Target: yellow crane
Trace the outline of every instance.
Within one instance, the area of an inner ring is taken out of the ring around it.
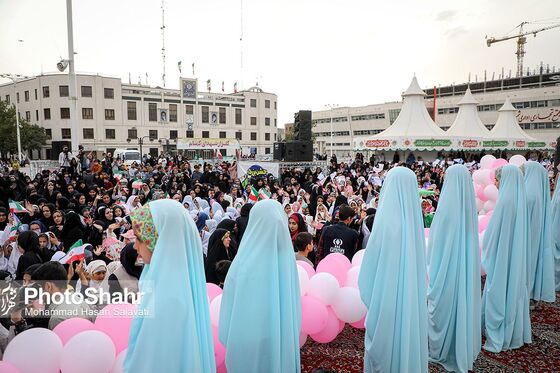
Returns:
[[[512,39],[517,38],[517,49],[516,53],[517,59],[517,77],[521,77],[523,74],[523,60],[525,53],[525,45],[527,41],[526,36],[532,34],[535,38],[537,33],[547,30],[560,27],[560,23],[550,25],[533,30],[529,31],[524,31],[524,26],[538,22],[523,22],[514,28],[519,29],[518,33],[515,35],[506,36],[498,38],[490,37],[491,38],[486,37],[486,42],[488,47],[495,43]]]

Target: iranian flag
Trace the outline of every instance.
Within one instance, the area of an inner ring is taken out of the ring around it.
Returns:
[[[85,248],[88,244],[83,244],[82,240],[80,238],[74,245],[70,247],[65,256],[58,260],[62,264],[70,264],[76,261],[79,261],[85,258]]]
[[[28,212],[19,202],[11,200],[9,200],[9,204],[10,212],[13,213],[23,213]]]
[[[254,202],[257,202],[259,199],[259,194],[256,189],[252,186],[251,187],[251,191],[249,195],[249,199]]]
[[[270,192],[264,188],[260,188],[258,195],[260,201],[261,200],[269,199],[271,196]]]

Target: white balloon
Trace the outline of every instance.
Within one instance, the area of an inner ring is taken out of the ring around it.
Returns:
[[[126,357],[128,349],[123,349],[125,350],[121,351],[115,360],[115,362],[111,371],[111,373],[124,373],[124,369],[123,367],[124,361]]]
[[[222,294],[220,294],[214,298],[210,304],[210,311],[211,323],[212,325],[217,327],[219,322]]]
[[[484,205],[484,202],[478,198],[476,198],[476,203],[477,211],[481,211]]]
[[[42,328],[32,328],[17,335],[7,346],[2,359],[13,365],[23,373],[35,373],[39,372],[50,373],[58,373],[60,370],[60,358],[62,354],[63,348],[61,340],[55,333],[48,329]]]
[[[486,155],[481,158],[480,163],[482,169],[491,169],[493,162],[497,159],[492,155]]]
[[[309,285],[309,281],[310,281],[306,270],[302,267],[301,266],[297,266],[299,280],[300,292],[300,296],[302,296],[306,295]]]
[[[484,194],[489,201],[497,202],[499,192],[497,187],[493,184],[489,184],[491,185],[487,185],[484,189]],[[487,211],[489,210],[487,209],[486,209]]]
[[[352,259],[352,266],[361,266],[362,260],[363,262],[363,258],[365,251],[365,249],[361,249],[355,253]]]
[[[325,272],[321,272],[314,275],[310,280],[308,289],[307,294],[314,297],[320,301],[326,306],[331,305],[336,297],[339,289],[339,285],[338,281],[334,276],[330,274]]]
[[[89,330],[80,333],[71,338],[64,347],[60,361],[60,365],[62,373],[109,373],[114,365],[116,352],[116,348],[110,337],[105,333],[95,330]]]
[[[358,288],[358,282],[359,274],[361,266],[355,266],[357,267],[353,267],[348,271],[345,286],[349,287]]]
[[[344,287],[340,288],[332,305],[333,310],[336,316],[341,320],[348,323],[353,323],[359,321],[366,315],[367,309],[363,303],[360,296],[359,290],[351,287]]]
[[[523,155],[517,154],[515,155],[514,155],[510,158],[509,163],[518,167],[519,167],[528,161],[526,159]]]
[[[301,332],[299,338],[299,344],[300,348],[306,343],[308,335],[305,333]]]
[[[493,211],[495,207],[496,203],[496,202],[489,200],[484,203],[484,210],[488,212]]]

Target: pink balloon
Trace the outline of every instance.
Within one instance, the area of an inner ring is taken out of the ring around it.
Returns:
[[[352,265],[353,267],[357,266],[361,266],[363,260],[364,252],[365,254],[365,249],[360,249],[362,250],[358,250],[354,255],[352,259]]]
[[[302,315],[301,332],[308,334],[312,334],[320,332],[326,325],[328,317],[328,313],[327,308],[324,304],[315,298],[311,296],[302,296],[301,301]]]
[[[299,343],[300,349],[306,343],[308,335],[305,333],[301,332],[299,338]]]
[[[60,370],[60,362],[63,351],[63,346],[61,340],[55,333],[48,329],[42,328],[31,328],[19,334],[12,339],[4,351],[3,360],[11,364],[17,368],[23,373],[58,373]]]
[[[483,215],[479,220],[478,229],[479,233],[485,230],[490,220],[490,217],[487,215]]]
[[[316,273],[315,269],[308,263],[304,261],[297,261],[297,265],[301,266],[307,273],[310,279]]]
[[[211,323],[212,325],[217,327],[219,322],[221,305],[222,293],[214,298],[210,304],[209,310],[210,312]]]
[[[492,169],[495,169],[504,166],[508,164],[508,161],[504,159],[500,158],[501,159],[496,159],[492,164]]]
[[[496,205],[496,203],[495,201],[489,200],[484,203],[484,210],[488,213],[493,211]]]
[[[212,334],[214,346],[214,352],[215,362],[217,367],[223,364],[224,364],[226,355],[226,350],[222,343],[220,342],[218,334],[218,329],[216,326],[212,326]]]
[[[133,317],[136,310],[136,306],[131,304],[110,304],[101,310],[96,319],[95,324],[95,329],[105,333],[110,337],[114,344],[116,349],[116,353],[118,354],[128,347],[129,336]]]
[[[339,319],[336,316],[331,308],[332,307],[328,307],[328,315],[326,324],[324,328],[320,331],[314,334],[310,334],[312,339],[319,343],[328,343],[334,340],[339,333],[340,323]]]
[[[4,361],[0,361],[0,372],[5,373],[21,373],[21,371],[15,367],[15,366],[8,362]]]
[[[424,234],[425,238],[429,238],[430,228],[424,228]]]
[[[227,369],[225,363],[224,361],[224,363],[217,367],[217,373],[227,373]]]
[[[75,317],[70,319],[65,320],[56,326],[53,330],[54,333],[58,335],[64,345],[74,336],[79,333],[87,330],[91,330],[96,329],[94,325],[91,321],[84,319]]]
[[[124,361],[126,357],[128,349],[125,349],[119,353],[116,358],[111,373],[124,373],[124,369],[123,367]]]
[[[344,265],[345,269],[348,270],[352,267],[352,264],[348,258],[344,255],[340,253],[332,253],[326,256],[328,257],[326,258],[330,257],[335,259]]]
[[[60,361],[61,371],[65,373],[91,373],[108,372],[113,368],[116,357],[115,347],[109,336],[102,332],[95,330],[89,330],[78,334],[71,339],[64,347]]]
[[[497,201],[499,192],[497,187],[493,184],[488,184],[484,189],[484,194],[487,198],[488,200],[496,202]]]
[[[351,323],[350,325],[355,328],[361,329],[365,329],[365,320],[366,316],[365,315],[362,319],[354,323]]]
[[[331,256],[334,254],[331,254],[326,257],[318,264],[317,269],[317,273],[321,273],[324,272],[329,273],[334,276],[337,280],[340,286],[344,285],[346,281],[347,271],[348,270],[343,263],[339,261],[337,257]]]
[[[480,161],[480,165],[482,169],[488,169],[492,168],[492,165],[495,160],[496,162],[496,158],[492,155],[488,154],[484,156],[483,156]]]
[[[358,288],[358,284],[359,274],[361,268],[359,267],[353,267],[348,271],[347,275],[347,279],[345,285],[351,287]]]
[[[340,334],[343,330],[346,324],[345,322],[339,319],[339,327],[338,334]]]
[[[207,292],[210,303],[216,296],[222,294],[223,290],[217,285],[213,283],[206,283]]]
[[[485,194],[484,191],[484,186],[482,185],[478,185],[476,191],[476,195],[482,202],[486,202],[488,199]]]

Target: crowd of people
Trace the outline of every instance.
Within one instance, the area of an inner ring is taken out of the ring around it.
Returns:
[[[371,252],[389,244],[410,252],[417,244],[425,248],[423,233],[419,242],[415,228],[437,228],[437,211],[443,194],[448,178],[460,184],[472,183],[469,172],[478,169],[477,158],[439,157],[435,162],[426,162],[411,153],[403,163],[397,158],[392,162],[376,157],[366,160],[360,153],[350,162],[338,162],[334,156],[326,167],[281,169],[279,177],[269,175],[253,178],[239,178],[236,162],[192,163],[180,156],[164,156],[129,165],[107,153],[101,160],[81,152],[75,157],[66,150],[61,154],[59,170],[43,170],[36,175],[26,175],[6,163],[1,163],[0,194],[0,278],[27,286],[41,286],[50,293],[83,292],[90,288],[104,290],[112,294],[128,294],[139,291],[139,280],[150,259],[154,266],[185,266],[179,272],[172,270],[165,275],[150,270],[149,277],[154,281],[183,282],[175,274],[179,273],[191,278],[191,288],[201,281],[224,286],[230,277],[236,277],[236,286],[244,294],[256,285],[242,275],[250,263],[262,263],[254,255],[268,256],[262,249],[252,254],[245,247],[262,245],[266,240],[287,230],[292,249],[291,256],[315,266],[329,253],[341,253],[351,260],[358,250],[368,248],[364,260],[369,272],[380,266],[387,266],[371,276],[384,280],[373,285],[363,270],[360,276],[362,299],[371,312],[366,325],[366,340],[379,346],[384,336],[400,328],[398,318],[388,321],[391,315],[403,315],[405,308],[420,318],[427,317],[422,302],[426,302],[425,273],[426,263],[412,255],[403,263],[404,252],[387,253],[387,258]],[[53,328],[64,320],[63,316],[27,317],[36,304],[25,304],[20,297],[1,321],[0,334],[4,336],[4,345],[17,334],[32,327]],[[366,351],[366,371],[393,370],[404,361],[395,351],[428,333],[419,326],[401,330],[399,346],[387,344],[388,350]],[[196,242],[203,267],[196,275],[185,273],[190,258],[175,250],[172,258],[155,260],[158,245],[188,245],[192,239],[191,224],[195,229]],[[243,352],[243,340],[233,341],[232,335],[238,337],[243,324],[233,321],[220,326],[220,338],[228,339],[228,360],[235,371],[243,371],[244,363],[232,360],[230,354]],[[489,316],[488,349],[497,351],[510,346]],[[552,160],[541,155],[536,163],[547,172],[547,191],[552,192],[556,185]],[[131,369],[141,362],[133,358],[148,352],[147,341],[138,342],[129,352],[127,363]],[[503,189],[518,188],[521,182],[515,171],[506,166],[503,172]],[[428,366],[422,341],[419,348],[411,352],[409,367]],[[230,307],[231,318],[247,319],[232,298],[224,293],[225,307]],[[374,304],[381,294],[394,298],[395,310],[378,309]],[[269,205],[270,211],[254,210],[270,203],[255,202],[254,190],[260,191],[257,200],[267,199],[279,201],[282,217],[276,215],[276,205]],[[485,288],[483,303],[495,318],[500,306],[490,302]],[[67,252],[76,247],[83,247],[83,258],[69,262]],[[514,333],[521,344],[530,340],[530,326]],[[516,215],[511,203],[497,205],[495,214],[504,209],[503,216]],[[175,210],[177,203],[159,200],[176,200],[188,212],[189,224]],[[266,278],[274,268],[250,268]],[[402,291],[412,296],[408,305],[397,300]],[[293,283],[279,284],[285,293],[293,294]],[[461,164],[460,176],[447,174],[455,164]],[[515,326],[529,322],[522,309]],[[282,314],[289,313],[296,304],[282,304]],[[104,305],[73,304],[56,307],[99,307]],[[509,224],[526,224],[518,219],[513,222],[502,221],[504,231]],[[185,242],[175,243],[170,237],[176,237],[180,231]],[[492,236],[497,252],[504,241]],[[288,328],[277,337],[282,340],[293,332]],[[275,223],[288,222],[279,232],[273,228]],[[448,197],[460,205],[465,196]],[[489,281],[501,275],[487,270]],[[393,281],[396,287],[388,290],[386,284]],[[397,282],[399,273],[409,280]],[[156,328],[145,323],[136,328]],[[162,293],[158,302],[168,304]],[[382,187],[386,198],[380,205]],[[283,253],[277,260],[287,263]],[[516,281],[518,290],[525,283]],[[417,199],[420,206],[411,207]],[[203,356],[209,351],[197,351]],[[415,324],[414,318],[405,323]]]

